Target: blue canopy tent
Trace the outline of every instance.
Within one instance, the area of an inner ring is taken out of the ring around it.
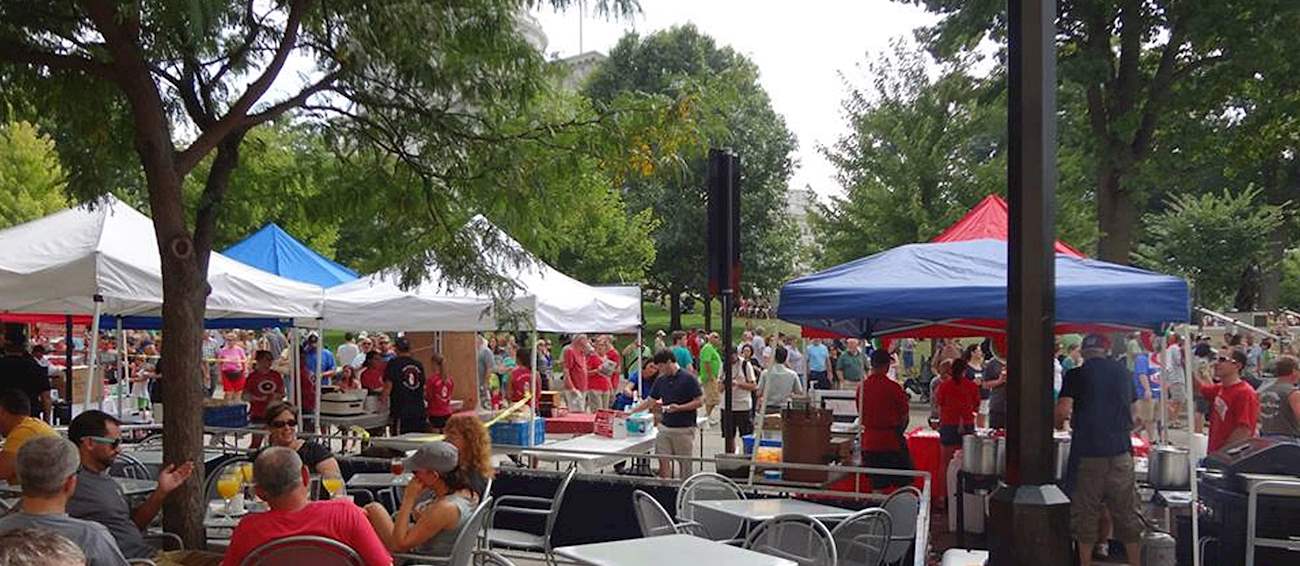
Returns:
[[[983,239],[966,241],[904,245],[793,280],[782,287],[777,313],[780,319],[835,335],[862,337],[927,337],[996,335],[1004,333],[1007,314],[1007,242]],[[1058,332],[1160,328],[1161,324],[1188,321],[1191,308],[1187,283],[1180,278],[1101,261],[1056,254],[1056,318]]]
[[[315,284],[326,288],[358,279],[358,273],[321,255],[297,240],[274,223],[270,223],[222,252],[226,256],[253,267],[294,280]]]

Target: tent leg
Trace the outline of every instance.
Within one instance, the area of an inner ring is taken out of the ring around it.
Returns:
[[[638,376],[637,399],[633,402],[639,402],[641,398],[644,398],[644,376],[642,370],[644,366],[642,356],[644,348],[642,329],[639,325],[637,329],[636,348],[636,369]]]
[[[527,439],[524,445],[531,446],[535,437],[536,417],[538,415],[539,405],[538,395],[533,392],[541,390],[538,388],[539,382],[539,377],[537,368],[538,358],[538,348],[539,336],[535,327],[530,334],[531,343],[532,347],[530,369],[531,370],[530,383],[527,393],[531,398],[531,405],[532,409],[529,421],[529,429]]]
[[[93,393],[97,385],[101,388],[100,381],[101,376],[98,370],[98,340],[100,329],[100,318],[102,311],[102,296],[95,294],[91,333],[87,358],[89,373],[87,380],[87,392],[83,410],[88,410],[92,408],[90,404],[94,397]],[[68,347],[73,346],[69,343]]]
[[[127,359],[124,348],[126,344],[123,327],[122,319],[120,316],[116,318],[116,330],[118,354],[118,365],[119,363],[117,394],[117,414],[118,418],[124,418],[123,407],[123,389],[128,388],[129,395],[129,380],[127,379],[129,375]]]
[[[1190,513],[1192,537],[1191,549],[1193,566],[1200,566],[1201,560],[1199,553],[1199,525],[1197,507],[1199,499],[1198,494],[1198,484],[1196,471],[1197,465],[1195,430],[1194,421],[1195,417],[1195,406],[1193,394],[1194,382],[1191,370],[1191,343],[1190,338],[1191,324],[1184,326],[1183,339],[1183,350],[1182,354],[1186,396],[1186,403],[1188,420],[1187,426],[1189,457],[1191,499],[1193,512]]]
[[[291,361],[292,365],[291,372],[291,387],[294,404],[297,409],[297,418],[299,423],[303,423],[301,380],[301,369],[299,332],[299,328],[292,328],[290,333],[291,339]]]
[[[315,397],[316,401],[314,409],[314,419],[312,425],[312,431],[320,431],[320,412],[323,377],[322,375],[323,359],[323,351],[325,347],[323,339],[323,323],[319,318],[317,321],[317,341],[314,380],[312,384],[315,390]]]

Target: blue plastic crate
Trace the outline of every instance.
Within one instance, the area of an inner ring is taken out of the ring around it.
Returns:
[[[500,422],[493,425],[490,429],[490,438],[494,444],[518,446],[535,446],[543,443],[545,436],[545,420],[538,416],[534,420],[535,429],[532,442],[528,442],[528,436],[529,422]]]
[[[204,426],[237,428],[249,426],[248,404],[241,403],[230,405],[204,407],[203,414]]]
[[[751,454],[753,451],[754,440],[753,435],[743,435],[742,440],[745,454]],[[778,448],[782,447],[782,441],[779,439],[764,438],[761,442],[761,447],[773,447]]]

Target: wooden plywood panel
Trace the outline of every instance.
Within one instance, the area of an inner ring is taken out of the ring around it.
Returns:
[[[475,334],[471,332],[409,332],[405,334],[411,344],[413,357],[428,367],[433,352],[440,352],[444,358],[445,372],[452,377],[454,382],[453,399],[463,400],[466,408],[477,405],[477,372],[475,356]]]

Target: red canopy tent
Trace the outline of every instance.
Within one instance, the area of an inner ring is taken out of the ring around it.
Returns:
[[[1009,228],[1009,208],[1007,202],[999,195],[988,195],[972,208],[962,217],[934,238],[931,242],[949,242],[985,239],[1008,240]],[[947,338],[984,336],[1005,337],[1005,321],[995,320],[953,320],[920,324],[914,328],[890,333],[876,338]],[[1098,332],[1120,332],[1138,329],[1111,325],[1058,324],[1056,330],[1058,334]],[[806,338],[843,338],[837,333],[817,328],[801,327],[802,336]],[[1080,258],[1086,257],[1083,253],[1058,240],[1053,244],[1056,254]]]

